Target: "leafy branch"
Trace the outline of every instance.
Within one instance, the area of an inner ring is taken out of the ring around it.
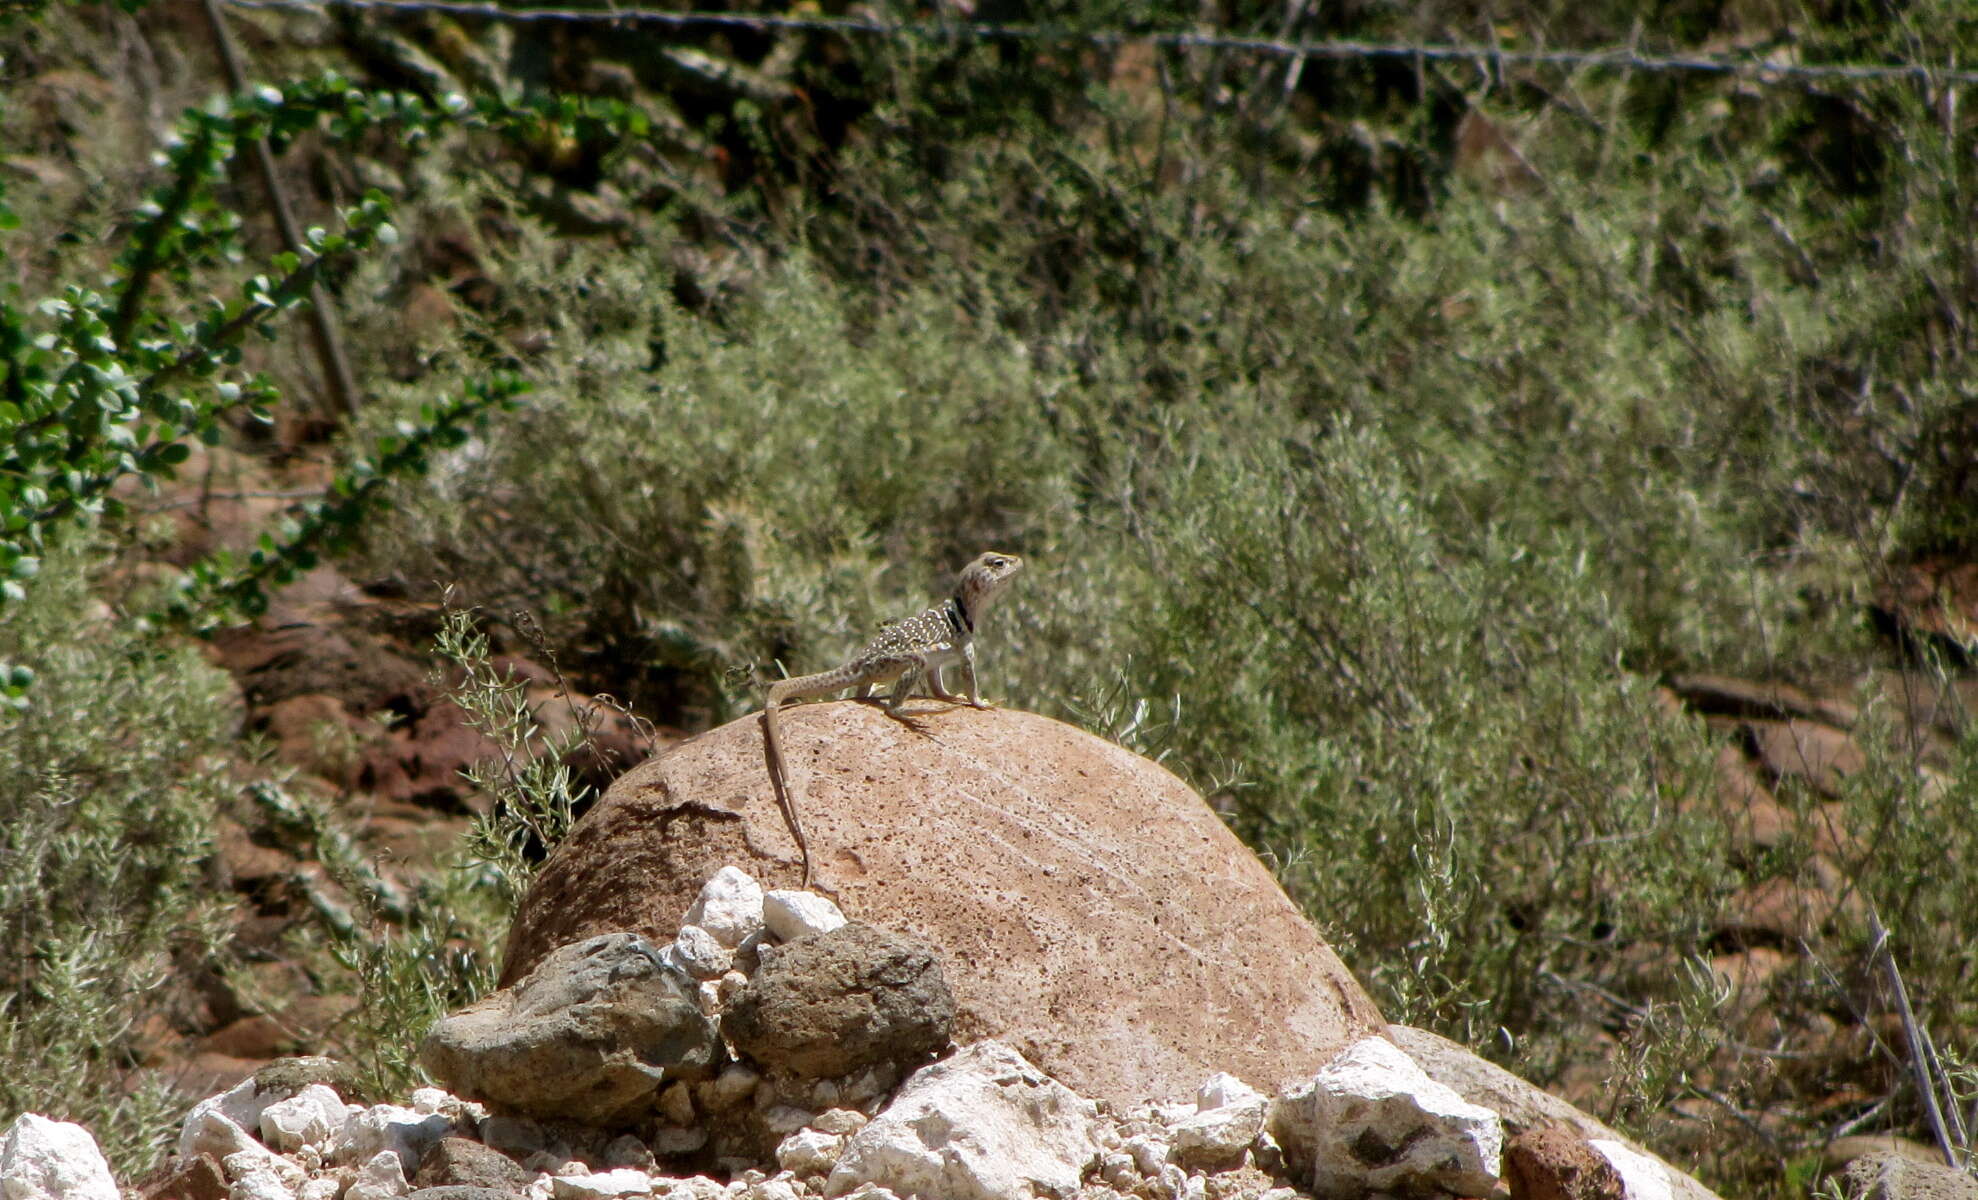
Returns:
[[[325,556],[349,549],[365,519],[389,507],[388,485],[397,478],[424,476],[431,469],[433,453],[465,444],[480,419],[493,410],[510,408],[529,386],[517,377],[502,375],[488,381],[470,382],[460,396],[420,406],[418,421],[378,440],[373,453],[356,459],[333,480],[329,498],[305,504],[276,531],[262,534],[258,545],[242,559],[222,550],[190,566],[165,616],[178,623],[205,630],[228,621],[257,616],[267,608],[269,589],[282,586],[313,567]]]
[[[273,317],[300,304],[324,266],[396,238],[384,197],[373,194],[344,214],[347,233],[310,232],[308,262],[288,253],[275,257],[282,277],[252,276],[232,302],[215,302],[195,323],[175,326],[170,340],[148,340],[126,352],[112,333],[116,314],[103,294],[75,286],[39,305],[54,327],[33,339],[27,352],[8,366],[25,383],[22,401],[0,401],[0,430],[8,445],[0,460],[0,572],[10,584],[31,573],[50,532],[69,519],[122,511],[107,493],[124,476],[166,477],[191,454],[186,438],[218,442],[220,418],[237,409],[264,421],[277,394],[266,380],[224,381],[202,394],[186,394],[176,387],[183,381],[206,379],[241,360],[239,345],[250,332],[266,332]],[[18,587],[4,597],[18,599]]]

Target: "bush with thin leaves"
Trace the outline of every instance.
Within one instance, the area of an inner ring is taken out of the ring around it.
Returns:
[[[216,819],[233,787],[224,772],[236,711],[229,683],[188,645],[168,643],[92,596],[82,550],[56,550],[16,601],[0,607],[0,654],[36,671],[35,704],[9,717],[0,744],[0,979],[0,1114],[30,1110],[87,1124],[115,1163],[128,1170],[152,1161],[177,1117],[174,1098],[155,1080],[135,1089],[130,1084],[144,1052],[142,1021],[185,998],[172,982],[181,965],[214,959],[224,938],[227,907],[211,876]]]

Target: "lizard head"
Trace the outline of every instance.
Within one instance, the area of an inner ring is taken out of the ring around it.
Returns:
[[[961,572],[957,584],[956,599],[974,621],[1024,568],[1024,560],[1018,555],[986,551],[973,560]]]

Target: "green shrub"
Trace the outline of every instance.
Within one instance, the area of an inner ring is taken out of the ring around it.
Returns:
[[[1721,899],[1762,873],[1814,870],[1806,844],[1735,863],[1709,807],[1708,742],[1656,701],[1656,676],[1684,668],[1803,678],[1851,671],[1883,655],[1858,613],[1891,562],[1973,545],[1974,163],[1953,95],[1931,80],[1820,83],[1448,62],[1352,61],[1263,62],[1232,53],[823,37],[800,42],[788,106],[707,94],[660,136],[632,108],[544,100],[575,132],[478,96],[470,120],[525,146],[517,160],[450,135],[401,176],[396,214],[462,231],[495,299],[456,306],[457,327],[399,362],[401,382],[349,435],[358,446],[499,368],[526,367],[536,400],[483,433],[390,443],[433,473],[400,514],[362,523],[364,568],[411,582],[456,582],[470,604],[541,611],[566,662],[656,716],[706,726],[754,704],[761,677],[825,665],[989,545],[1025,553],[1034,565],[987,636],[990,694],[1092,723],[1190,777],[1265,854],[1390,1010],[1516,1058],[1542,1079],[1613,1065],[1619,1115],[1635,1122],[1716,1065],[1713,992],[1667,969],[1701,957]],[[408,1051],[424,1019],[487,985],[487,956],[537,843],[554,839],[572,796],[542,758],[447,878],[397,892],[373,884],[330,816],[257,792],[331,866],[357,912],[324,907],[325,935],[367,997],[347,1043],[381,1090],[413,1077]],[[1955,870],[1973,852],[1956,800],[1975,786],[1968,744],[1922,773],[1870,719],[1871,762],[1844,798],[1868,838],[1844,867],[1894,931],[1926,1020],[1969,1059],[1971,956],[1944,935],[1965,902]],[[1973,62],[1970,5],[1938,0],[1894,14],[1788,13],[1796,53],[1842,61]],[[1294,32],[1387,39],[1469,37],[1482,18],[1447,4],[1325,9]],[[1527,6],[1489,15],[1512,45],[1628,41],[1635,15],[1627,5]],[[398,299],[426,266],[375,254],[343,281],[357,340],[400,346]],[[1835,971],[1783,980],[1781,1010],[1837,1009],[1862,932],[1844,922],[1817,950]],[[611,246],[575,237],[546,203],[592,182],[622,184]],[[1462,121],[1486,121],[1520,147],[1524,170],[1492,174],[1452,151]],[[1686,3],[1640,45],[1723,36],[1740,15]],[[496,680],[479,679],[491,729],[527,724]],[[1239,4],[1225,22],[1275,35],[1281,13]],[[1112,24],[1117,11],[1029,8],[1042,21]],[[29,467],[52,477],[83,440],[51,442]],[[377,131],[403,102],[371,97],[351,117]],[[530,175],[553,141],[572,151],[553,182]],[[407,101],[422,130],[467,111]],[[41,972],[52,995],[79,973],[57,954]],[[684,147],[722,165],[683,175],[667,158]],[[56,345],[94,364],[93,326]],[[32,367],[26,316],[5,348]],[[92,421],[84,371],[66,413]],[[1166,7],[1133,15],[1166,27],[1194,18]],[[675,43],[671,34],[640,34],[633,59]],[[259,565],[302,565],[277,542]]]
[[[172,978],[181,965],[212,958],[223,941],[228,905],[209,875],[216,815],[232,788],[224,772],[238,710],[228,682],[189,645],[165,640],[94,596],[83,565],[98,554],[94,547],[69,547],[52,552],[19,601],[0,606],[0,656],[34,668],[34,703],[0,727],[0,930],[0,1121],[27,1110],[87,1124],[116,1166],[128,1172],[153,1160],[180,1115],[158,1085],[132,1088],[141,1024],[185,998]]]
[[[321,864],[335,888],[306,887],[315,917],[299,929],[294,948],[316,963],[334,990],[352,993],[355,1005],[325,1047],[352,1066],[350,1081],[358,1093],[385,1102],[429,1081],[417,1061],[418,1047],[435,1020],[493,990],[510,924],[541,855],[562,839],[589,793],[565,763],[588,736],[587,718],[577,711],[566,733],[550,737],[521,682],[497,664],[472,612],[449,608],[436,643],[436,683],[446,686],[471,727],[488,736],[495,753],[466,772],[489,804],[429,875],[400,880],[378,871],[335,808],[265,781],[248,790],[266,820],[299,855]]]
[[[1912,309],[1940,271],[1921,251],[1862,260],[1858,222],[1815,182],[1769,183],[1771,144],[1739,140],[1701,104],[1690,122],[1544,141],[1544,194],[1513,199],[1451,179],[1428,215],[1375,205],[1345,217],[1308,203],[1297,173],[1245,162],[1210,138],[1171,147],[1200,168],[1171,185],[1134,158],[1131,139],[1050,135],[946,145],[938,168],[903,150],[851,147],[845,207],[813,213],[734,296],[691,314],[668,299],[664,250],[520,249],[519,319],[554,333],[540,362],[547,402],[452,463],[448,485],[379,533],[371,561],[413,577],[455,580],[477,603],[550,605],[553,627],[638,706],[712,724],[756,702],[731,668],[811,670],[925,596],[943,572],[990,544],[1026,554],[1034,565],[986,637],[988,687],[1013,703],[1095,722],[1199,783],[1340,945],[1392,1016],[1432,1024],[1550,1079],[1605,1064],[1610,1034],[1623,1040],[1614,1113],[1632,1122],[1693,1085],[1717,1041],[1710,982],[1665,969],[1707,956],[1723,899],[1751,880],[1710,809],[1712,744],[1652,691],[1661,671],[1702,668],[1774,677],[1824,672],[1874,653],[1856,606],[1907,521],[1944,528],[1904,486],[1963,387],[1919,350]],[[1857,445],[1837,404],[1836,364],[1865,362],[1919,404],[1869,405],[1876,438]],[[1955,204],[1935,196],[1910,214],[1950,238]],[[1905,876],[1923,906],[1955,902],[1943,879]]]
[[[750,693],[727,682],[729,667],[786,659],[793,673],[834,651],[879,620],[925,602],[924,590],[987,544],[1034,543],[1062,507],[1066,457],[1039,421],[1032,373],[1018,347],[937,298],[873,313],[800,261],[782,267],[721,323],[690,317],[651,284],[655,260],[575,249],[560,279],[518,271],[531,286],[519,307],[550,330],[560,352],[538,368],[541,401],[450,463],[447,478],[372,542],[372,563],[413,578],[459,580],[466,600],[495,609],[540,605],[558,638],[586,646],[638,709],[684,706],[718,720]],[[901,571],[886,573],[885,557],[909,558]]]

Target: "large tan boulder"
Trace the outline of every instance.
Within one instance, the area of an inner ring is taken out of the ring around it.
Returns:
[[[921,939],[938,951],[957,1004],[956,1042],[998,1038],[1083,1095],[1122,1102],[1190,1097],[1207,1076],[1224,1070],[1267,1090],[1304,1080],[1346,1045],[1383,1027],[1375,1006],[1258,860],[1183,783],[1154,763],[1068,726],[1030,713],[909,704],[912,727],[868,704],[841,702],[788,708],[784,734],[821,892],[831,895],[851,918]],[[503,983],[518,979],[555,946],[607,931],[626,930],[669,941],[700,888],[722,865],[736,864],[770,887],[798,887],[801,861],[768,779],[759,718],[752,715],[676,746],[621,777],[544,864],[510,935]]]

